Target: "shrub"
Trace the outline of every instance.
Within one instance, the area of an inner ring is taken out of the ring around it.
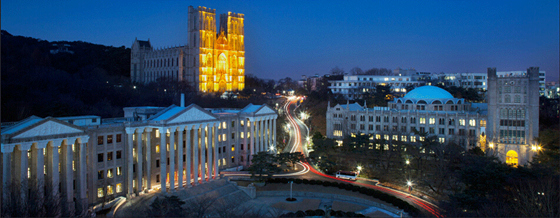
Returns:
[[[306,216],[316,216],[316,214],[314,210],[306,210],[305,212]]]
[[[325,211],[324,211],[321,209],[316,209],[315,212],[315,216],[324,216],[325,215]]]
[[[303,183],[302,182],[302,179],[296,179],[295,178],[294,183],[299,184]]]
[[[305,217],[306,215],[306,213],[300,210],[296,212],[295,215],[297,217]]]
[[[310,181],[306,179],[303,179],[302,182],[304,184],[310,184]]]

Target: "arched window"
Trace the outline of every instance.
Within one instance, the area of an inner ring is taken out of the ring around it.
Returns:
[[[419,100],[417,104],[427,104],[426,101],[422,100],[420,100],[420,102]]]
[[[513,150],[511,150],[506,153],[506,164],[507,164],[513,167],[517,167],[518,165],[518,153]]]
[[[433,104],[442,104],[442,102],[438,100],[436,100],[431,103]]]

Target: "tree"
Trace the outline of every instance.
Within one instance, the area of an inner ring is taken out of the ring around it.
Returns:
[[[292,153],[288,152],[284,152],[284,153],[279,154],[278,159],[280,162],[291,163],[292,167],[295,169],[296,162],[297,163],[303,161],[305,161],[305,159],[304,155],[300,152],[296,152]]]
[[[176,196],[172,195],[174,196],[169,196],[157,197],[150,206],[150,207],[147,211],[147,215],[150,217],[183,217],[186,215],[182,207],[186,203],[181,200]]]
[[[364,73],[362,69],[358,67],[355,67],[351,69],[350,72],[351,75],[363,75]]]
[[[534,158],[532,164],[539,164],[550,168],[557,173],[560,173],[560,141],[558,135],[558,130],[548,129],[540,132],[536,142],[541,145],[542,149],[538,151],[537,155]]]
[[[264,174],[268,175],[266,176],[271,178],[274,173],[280,172],[281,169],[277,166],[276,161],[277,163],[277,159],[274,155],[267,152],[257,152],[259,153],[253,155],[251,161],[251,166],[249,167],[249,171],[250,171],[253,178],[258,178],[259,180],[263,180],[263,174]]]
[[[335,67],[331,69],[330,74],[333,75],[344,75],[344,70],[340,68],[337,66],[335,66]]]

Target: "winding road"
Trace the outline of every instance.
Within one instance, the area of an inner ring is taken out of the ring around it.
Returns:
[[[310,164],[305,162],[306,163],[300,163],[303,167],[305,169],[297,173],[276,175],[274,176],[286,176],[310,179],[317,179],[327,181],[334,181],[354,184],[355,185],[362,186],[378,190],[397,197],[406,201],[420,209],[426,211],[436,217],[443,217],[443,216],[439,207],[425,200],[401,191],[385,187],[379,186],[377,182],[365,180],[350,181],[337,178],[331,175],[327,175],[315,169]],[[290,97],[283,106],[284,111],[290,123],[289,127],[290,135],[290,139],[287,147],[284,151],[297,152],[302,152],[307,158],[308,154],[306,146],[304,146],[309,136],[309,128],[295,115],[295,111],[299,106],[298,102],[302,101],[301,97]]]

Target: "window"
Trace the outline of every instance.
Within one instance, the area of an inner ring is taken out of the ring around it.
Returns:
[[[421,133],[425,133],[426,131],[425,132],[425,127],[420,127],[419,133],[420,132]]]
[[[98,136],[98,140],[96,141],[98,141],[98,145],[103,145],[103,136]]]
[[[401,119],[401,123],[406,123],[406,119],[407,121],[406,117],[402,117]]]
[[[431,127],[429,127],[429,133],[431,134],[435,134],[435,128]]]
[[[416,118],[415,117],[411,117],[410,119],[410,123],[413,124],[417,123],[416,122]]]
[[[363,115],[360,116],[360,121],[363,121],[361,122],[365,121],[365,116]]]
[[[352,130],[356,129],[356,124],[351,124],[351,129],[354,129]]]
[[[160,182],[160,175],[158,175],[160,174],[156,175],[156,182]]]
[[[104,172],[105,171],[101,170],[99,171],[98,172],[98,180],[105,178],[104,177]]]
[[[116,191],[117,193],[121,193],[123,191],[122,184],[123,183],[117,183],[116,186]]]
[[[374,130],[373,125],[370,124],[368,127],[369,132],[370,131],[373,131]]]
[[[116,142],[119,143],[122,141],[122,134],[117,134],[116,137]]]
[[[429,118],[429,124],[435,124],[435,118]]]
[[[425,124],[426,122],[426,118],[421,117],[420,119],[419,117],[419,124]]]
[[[107,141],[108,145],[109,143],[113,143],[113,135],[107,135]]]
[[[392,140],[397,141],[398,141],[398,135],[393,135],[392,138]]]
[[[474,119],[470,119],[469,122],[469,126],[476,126],[476,120]]]
[[[443,128],[439,128],[439,134],[443,135],[444,133],[445,135],[445,129]]]
[[[403,135],[402,137],[401,135],[401,141],[406,142],[407,141],[407,137]]]
[[[439,125],[445,125],[445,118],[439,118]]]
[[[235,133],[231,133],[231,139],[235,139]]]
[[[439,139],[439,143],[445,143],[445,138],[441,137]]]
[[[465,126],[466,122],[465,124],[465,119],[460,119],[459,122],[460,127],[461,126]]]
[[[108,169],[107,172],[107,178],[113,178],[114,174],[113,173],[113,169]]]
[[[233,121],[232,120],[231,125],[232,128],[235,127],[235,121]]]
[[[159,168],[160,166],[160,161],[158,158],[156,161],[156,168]]]
[[[155,129],[155,137],[158,138],[160,137],[160,134],[159,129]]]
[[[410,136],[410,141],[412,142],[416,142],[416,136]]]
[[[480,127],[486,127],[486,120],[480,120]]]
[[[117,151],[116,152],[116,159],[121,159],[122,157],[122,152],[123,151],[119,150]]]
[[[351,121],[356,121],[356,115],[351,115]]]
[[[107,161],[111,161],[113,158],[113,152],[108,152],[107,155]]]
[[[469,136],[475,136],[476,135],[476,131],[474,130],[469,130]]]
[[[117,172],[117,176],[123,175],[122,174],[122,167],[118,167],[116,168]]]
[[[373,116],[369,116],[369,122],[373,122]]]
[[[104,160],[104,156],[103,158],[104,154],[103,153],[99,153],[101,154],[98,154],[98,162],[103,162]]]
[[[160,153],[160,145],[159,144],[155,146],[155,151],[156,153]]]
[[[401,132],[406,132],[406,126],[402,126],[401,128]]]
[[[360,130],[365,130],[365,125],[364,124],[360,124]]]
[[[104,196],[104,191],[102,187],[100,188],[98,188],[98,193],[97,191],[98,196],[96,197],[101,198]]]

